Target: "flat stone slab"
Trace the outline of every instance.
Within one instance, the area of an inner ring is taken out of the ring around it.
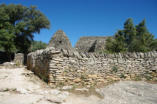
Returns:
[[[140,81],[139,82],[133,81],[123,81],[113,84],[101,89],[96,89],[98,93],[100,93],[103,97],[104,95],[104,99],[99,103],[97,104],[157,104],[157,84],[152,84]]]

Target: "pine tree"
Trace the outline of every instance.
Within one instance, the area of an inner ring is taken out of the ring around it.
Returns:
[[[110,39],[109,38],[106,42],[106,50],[111,53],[118,52],[127,52],[125,51],[132,52],[146,52],[154,50],[157,50],[157,39],[154,39],[154,35],[150,34],[146,26],[145,20],[144,20],[141,22],[135,27],[131,18],[129,18],[129,20],[128,18],[124,24],[124,28],[123,30],[119,30],[114,36],[114,38]]]
[[[115,52],[123,52],[127,51],[127,45],[125,35],[123,30],[119,30],[115,35]]]
[[[154,39],[154,36],[153,35],[149,33],[148,28],[147,30],[145,19],[139,23],[136,27],[137,34],[136,32],[137,36],[137,40],[139,40],[139,44],[138,51],[143,52],[151,51],[150,46],[152,43]]]
[[[129,20],[128,18],[124,24],[124,28],[123,32],[124,30],[124,35],[125,41],[127,45],[127,50],[129,51],[133,51],[134,50],[133,43],[134,42],[136,41],[136,29],[133,23],[133,21],[130,17]]]

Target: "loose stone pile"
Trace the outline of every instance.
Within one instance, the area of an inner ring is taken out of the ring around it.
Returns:
[[[157,52],[139,53],[128,53],[108,54],[86,53],[81,52],[62,49],[58,50],[52,47],[48,48],[44,49],[46,50],[39,50],[35,52],[29,53],[27,59],[27,65],[28,69],[33,71],[41,78],[49,83],[49,85],[56,87],[56,86],[67,85],[74,85],[91,86],[100,85],[104,83],[108,80],[120,80],[120,78],[125,79],[129,79],[127,80],[134,78],[135,80],[139,80],[141,78],[149,78],[147,79],[157,78]]]

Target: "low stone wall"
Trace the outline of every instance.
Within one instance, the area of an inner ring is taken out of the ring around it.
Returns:
[[[86,53],[80,53],[82,52],[63,50],[63,49],[59,51],[53,48],[48,48],[44,50],[39,50],[35,52],[28,54],[27,61],[27,65],[28,69],[33,71],[40,77],[44,80],[48,82],[51,86],[62,85],[87,85],[92,86],[99,83],[105,83],[107,77],[112,76],[117,76],[117,80],[119,78],[127,77],[128,78],[140,75],[144,75],[148,73],[152,73],[157,71],[157,52],[139,53],[127,53],[121,54],[123,53],[113,54],[106,54]]]
[[[16,53],[14,57],[13,63],[14,62],[17,66],[20,66],[24,64],[24,54],[22,53]]]

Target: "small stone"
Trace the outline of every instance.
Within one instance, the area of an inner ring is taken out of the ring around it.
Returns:
[[[61,92],[61,91],[54,89],[50,91],[51,94],[56,95],[60,94]]]
[[[58,97],[62,99],[64,99],[69,96],[69,92],[65,91],[61,93],[56,97]]]
[[[150,69],[154,72],[156,71],[157,73],[157,66],[155,66]]]
[[[98,79],[99,82],[105,82],[104,79]]]
[[[89,79],[90,78],[96,79],[97,77],[97,75],[88,75]]]
[[[79,78],[77,78],[72,81],[76,83],[82,82],[81,81],[81,79]]]
[[[62,86],[64,87],[61,89],[66,90],[72,89],[72,86]]]
[[[81,92],[87,91],[85,92],[90,91],[86,88],[77,88],[74,90],[79,91],[83,91]]]
[[[16,91],[20,92],[22,94],[27,94],[29,92],[25,89],[21,88],[17,88]]]

